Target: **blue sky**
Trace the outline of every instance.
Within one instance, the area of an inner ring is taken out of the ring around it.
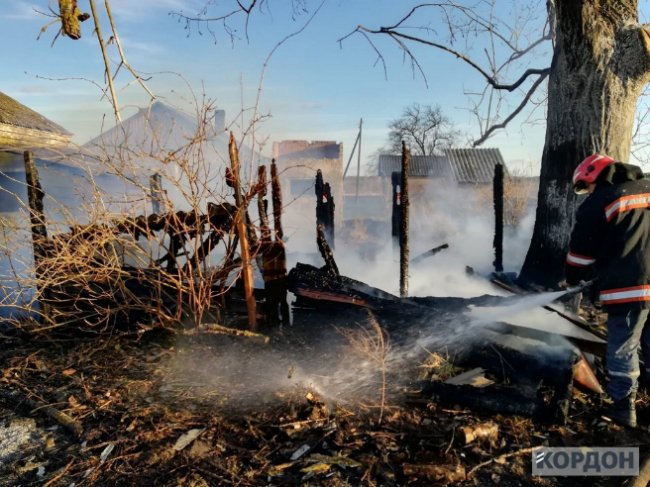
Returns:
[[[232,43],[219,23],[212,26],[215,36],[193,24],[188,34],[184,23],[169,13],[181,11],[192,16],[207,3],[211,14],[218,14],[220,5],[236,3],[232,0],[110,0],[127,59],[134,68],[149,77],[148,85],[161,100],[191,113],[197,100],[207,97],[226,110],[228,123],[245,107],[244,126],[250,116],[261,85],[259,113],[271,116],[256,128],[257,136],[271,141],[287,139],[334,140],[344,143],[346,162],[355,139],[360,117],[364,120],[362,161],[386,143],[389,121],[399,116],[404,107],[414,102],[440,104],[447,115],[469,134],[477,133],[464,91],[478,91],[483,85],[473,70],[446,53],[432,49],[416,49],[428,82],[413,72],[397,49],[381,39],[376,40],[387,63],[387,76],[371,47],[361,36],[353,36],[341,45],[336,41],[360,24],[373,28],[393,23],[418,2],[387,0],[327,0],[303,32],[278,47],[264,71],[264,61],[277,43],[303,26],[321,0],[305,0],[309,12],[292,12],[290,0],[266,0],[264,12],[251,15],[246,40],[243,24],[235,19],[231,24],[239,38]],[[67,128],[81,144],[115,124],[111,108],[97,85],[104,86],[103,65],[90,20],[82,24],[82,39],[75,41],[61,36],[51,48],[50,44],[59,26],[54,24],[37,40],[40,28],[51,19],[34,11],[48,12],[48,0],[3,0],[0,24],[8,49],[3,50],[0,90]],[[500,148],[507,162],[524,167],[536,167],[543,151],[544,109],[518,118],[504,131],[483,146]],[[124,68],[115,80],[124,118],[148,103],[148,97]],[[445,34],[439,16],[430,15],[425,20],[429,26]],[[536,68],[548,65],[548,58],[543,52],[535,61]],[[484,46],[481,40],[466,39],[479,54]],[[102,27],[105,38],[110,36],[110,27],[105,18]],[[82,11],[90,11],[87,0],[78,0]],[[112,62],[118,59],[114,46],[108,51]],[[522,14],[504,8],[498,15]],[[97,7],[103,12],[103,0],[97,0]],[[523,124],[527,117],[538,122]]]

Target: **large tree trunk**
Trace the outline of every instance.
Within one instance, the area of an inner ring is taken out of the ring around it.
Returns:
[[[576,165],[590,153],[600,152],[622,161],[628,160],[637,101],[650,73],[648,50],[649,40],[648,33],[638,25],[638,8],[636,0],[556,0],[550,17],[555,20],[555,46],[548,88],[547,130],[542,160],[536,219],[532,240],[520,276],[521,281],[553,286],[563,277],[564,262],[576,207],[576,198],[572,191],[571,178]]]

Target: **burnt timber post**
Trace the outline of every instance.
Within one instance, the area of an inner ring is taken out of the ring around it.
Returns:
[[[335,249],[334,234],[334,217],[335,207],[331,191],[330,184],[323,181],[322,171],[319,169],[316,176],[315,189],[317,199],[316,210],[316,225],[323,225],[324,234],[331,248]]]
[[[36,168],[32,153],[29,151],[24,151],[24,158],[29,210],[32,238],[33,251],[37,293],[40,297],[44,297],[45,291],[42,287],[42,261],[47,253],[47,231],[43,204],[44,192],[40,183],[38,172]],[[40,299],[43,315],[48,315],[48,310],[42,299]]]
[[[401,222],[400,245],[400,297],[408,297],[408,282],[409,260],[409,204],[408,181],[410,170],[411,156],[410,151],[406,146],[405,142],[402,140],[402,156],[401,179]]]
[[[267,298],[267,316],[270,322],[279,320],[284,324],[290,324],[289,309],[287,298],[287,276],[286,253],[283,240],[283,232],[281,219],[282,207],[282,200],[281,187],[274,158],[271,167],[271,180],[274,223],[274,238],[271,242],[269,237],[269,248],[264,254],[263,274]],[[262,212],[266,214],[266,206]],[[268,217],[266,225],[268,226]]]
[[[257,202],[261,236],[259,245],[260,253],[258,264],[263,276],[265,295],[265,321],[267,325],[278,321],[278,304],[274,294],[274,282],[286,274],[286,270],[278,269],[276,259],[281,249],[276,249],[272,240],[268,217],[268,203],[265,197],[267,193],[267,183],[266,168],[263,164],[258,167],[257,196]]]
[[[273,205],[274,227],[275,240],[283,240],[283,231],[281,218],[282,208],[282,196],[281,187],[277,170],[277,166],[274,159],[272,159],[271,170],[272,200]]]
[[[149,180],[150,186],[150,194],[152,205],[152,212],[155,214],[160,214],[162,210],[162,204],[164,200],[163,194],[162,183],[162,179],[161,174],[156,172],[150,176]]]
[[[267,192],[267,185],[266,166],[260,165],[258,168],[258,188],[259,188],[257,201],[258,207],[258,212],[260,223],[261,242],[263,244],[271,240],[271,234],[268,217],[268,202],[266,198]]]
[[[392,207],[391,232],[394,249],[399,249],[400,242],[401,222],[402,209],[401,206],[401,176],[400,172],[395,171],[391,173],[392,193]]]
[[[495,229],[493,245],[495,252],[495,259],[493,263],[496,272],[503,272],[503,220],[504,198],[504,175],[503,164],[497,163],[494,168],[493,191],[493,199],[495,215]]]
[[[256,304],[253,292],[253,270],[251,265],[249,245],[247,233],[246,210],[243,206],[244,205],[240,187],[240,175],[239,171],[240,167],[239,156],[233,133],[231,131],[229,143],[229,152],[232,174],[232,180],[236,205],[235,224],[240,243],[240,247],[242,275],[246,305],[247,309],[249,330],[253,331],[257,331],[256,308]]]
[[[334,224],[335,206],[334,199],[332,195],[331,188],[330,184],[327,181],[324,185],[324,197],[326,200],[327,224],[325,228],[329,244],[333,250],[335,247],[335,228]]]

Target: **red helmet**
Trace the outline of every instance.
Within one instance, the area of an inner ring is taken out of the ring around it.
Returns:
[[[615,161],[608,156],[599,154],[592,154],[583,160],[576,168],[573,175],[573,183],[574,191],[579,194],[586,193],[589,185],[594,183],[601,172]]]

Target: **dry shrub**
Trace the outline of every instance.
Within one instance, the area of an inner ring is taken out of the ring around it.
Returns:
[[[117,177],[128,189],[122,194],[115,194],[98,185],[94,170],[87,169],[83,203],[67,209],[64,202],[45,202],[64,216],[64,221],[49,222],[44,254],[36,267],[30,263],[32,239],[29,230],[29,210],[24,203],[16,230],[3,222],[3,236],[0,246],[10,279],[0,280],[0,297],[37,320],[14,319],[13,324],[31,331],[39,331],[72,324],[96,331],[112,330],[114,326],[137,325],[145,329],[155,326],[176,326],[180,323],[199,324],[203,321],[221,321],[221,296],[234,282],[240,270],[232,221],[237,210],[228,201],[223,175],[229,157],[206,150],[208,140],[214,135],[210,124],[212,108],[207,104],[197,112],[198,128],[182,147],[172,152],[150,140],[138,148],[130,147],[127,133],[121,146],[99,146],[97,158],[102,168]],[[163,207],[172,211],[157,216],[152,214],[148,171],[142,165],[160,172],[172,198],[164,198]],[[254,195],[243,186],[246,207]],[[256,229],[250,226],[250,237],[256,239]],[[12,267],[17,260],[24,260],[17,268]]]

